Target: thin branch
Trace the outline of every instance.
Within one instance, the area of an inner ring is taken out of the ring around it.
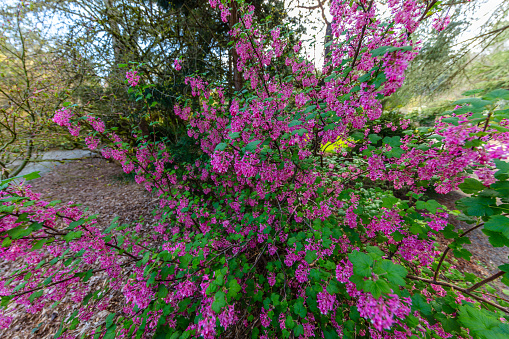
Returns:
[[[407,278],[413,280],[422,281],[431,284],[443,286],[451,288],[470,296],[471,297],[479,301],[490,305],[508,314],[509,314],[509,310],[508,309],[503,307],[484,298],[476,295],[469,292],[468,289],[462,288],[453,284],[441,281],[435,281],[430,279],[422,278],[412,275],[407,275]]]
[[[489,277],[474,285],[467,289],[467,291],[471,292],[480,287],[494,280],[495,280],[505,274],[506,272],[503,271],[499,271],[499,272]]]

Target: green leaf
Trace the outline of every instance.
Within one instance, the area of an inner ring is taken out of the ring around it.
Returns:
[[[416,204],[416,208],[419,209],[425,209],[431,213],[436,213],[436,210],[439,208],[443,208],[441,204],[434,200],[429,200],[425,202],[423,201],[417,201]]]
[[[382,294],[382,293],[386,294],[391,292],[392,291],[388,284],[387,284],[384,280],[380,279],[375,281],[369,280],[365,281],[364,284],[363,290],[372,294],[375,299],[378,299]]]
[[[382,139],[381,137],[376,134],[369,134],[368,136],[369,140],[373,143],[375,143]]]
[[[476,337],[487,339],[505,339],[509,337],[509,325],[504,323],[499,320],[500,316],[496,314],[483,309],[479,309],[468,304],[459,307],[459,312],[458,319],[461,324],[470,330],[470,332]]]
[[[497,216],[493,216],[485,223],[484,228],[488,230],[502,233],[505,237],[509,238],[509,217],[504,216],[500,215],[495,215]]]
[[[504,161],[497,159],[494,160],[494,161],[498,170],[495,174],[495,178],[497,178],[499,180],[505,180],[509,178],[509,162]]]
[[[81,220],[71,222],[67,228],[68,229],[73,229],[85,223],[85,220],[83,219],[79,219]]]
[[[331,280],[326,289],[327,292],[329,292],[329,294],[333,295],[340,292],[340,289],[338,285],[337,281],[333,280]]]
[[[389,46],[384,46],[375,49],[371,51],[372,56],[375,56],[373,57],[384,55],[384,54],[393,52],[398,51],[408,51],[412,50],[412,47],[410,46],[395,47]]]
[[[509,182],[507,181],[497,181],[490,186],[490,188],[498,192],[500,197],[509,197]]]
[[[496,198],[478,196],[476,197],[469,197],[463,198],[458,200],[456,204],[460,209],[464,210],[465,214],[472,216],[488,216],[493,215],[494,211],[490,206],[496,206]]]
[[[42,290],[38,290],[40,291],[33,292],[29,297],[30,302],[33,303],[35,299],[43,295],[43,291]]]
[[[9,237],[7,237],[2,241],[2,245],[0,246],[4,247],[7,247],[11,245],[12,241]]]
[[[464,182],[463,183],[459,185],[459,187],[463,192],[467,194],[471,194],[476,193],[485,189],[486,188],[482,183],[475,179],[471,178],[466,178]]]
[[[302,128],[297,130],[292,131],[292,135],[298,134],[296,135],[302,136],[306,133],[308,132],[307,129]]]
[[[168,293],[168,291],[167,287],[163,284],[162,283],[159,287],[158,292],[158,297],[163,299],[167,297]]]
[[[68,233],[63,237],[66,242],[69,242],[75,239],[81,238],[81,237],[83,233],[82,231],[77,231],[79,232],[70,232]]]
[[[495,90],[490,92],[484,96],[483,95],[483,99],[492,101],[497,99],[508,100],[509,100],[509,90],[505,89],[497,89]]]
[[[106,328],[108,328],[112,325],[114,317],[115,317],[116,313],[110,313],[107,317],[105,321],[106,321],[106,325],[105,323]]]
[[[387,136],[383,139],[383,143],[386,144],[387,144],[394,148],[394,147],[398,147],[402,145],[400,136],[395,136],[391,137]]]
[[[295,327],[295,323],[292,317],[290,316],[292,315],[289,315],[286,317],[285,324],[288,329],[293,329]]]
[[[424,315],[427,316],[431,315],[432,311],[431,306],[427,303],[425,298],[420,294],[417,293],[412,296],[411,295],[412,303],[412,310],[416,310],[420,312]]]
[[[27,180],[32,180],[38,178],[40,178],[41,177],[39,173],[41,172],[38,171],[34,172],[21,176]]]
[[[307,311],[304,305],[302,300],[297,300],[297,301],[294,305],[294,313],[298,315],[302,318],[305,318],[307,315]]]
[[[180,261],[179,267],[183,269],[187,267],[189,263],[193,258],[193,256],[191,254],[187,253],[183,256],[179,257],[179,261]]]
[[[360,276],[367,277],[371,276],[372,271],[371,267],[374,261],[369,255],[358,251],[354,251],[350,253],[349,252],[348,256],[353,265],[353,273]]]
[[[212,310],[217,313],[220,313],[221,308],[225,306],[226,305],[225,294],[223,291],[220,291],[216,293],[214,297],[214,301],[211,306]]]
[[[215,147],[215,151],[223,151],[227,146],[227,144],[225,143],[220,143]]]
[[[383,276],[386,277],[388,281],[400,286],[404,286],[406,283],[404,279],[408,273],[407,269],[400,265],[396,264],[389,260],[383,260],[380,266],[381,270],[387,274]]]
[[[366,249],[367,251],[374,260],[378,260],[383,256],[386,254],[378,247],[376,246],[366,246]]]
[[[481,93],[484,91],[481,89],[476,89],[474,90],[470,90],[466,91],[461,94],[463,96],[470,96]]]
[[[392,196],[387,196],[382,198],[382,202],[381,206],[389,209],[393,207],[399,200],[399,199]]]
[[[333,328],[329,327],[323,330],[323,334],[325,339],[338,339],[339,337],[336,330]]]
[[[256,150],[257,146],[262,142],[259,140],[255,140],[253,141],[248,143],[244,148],[244,150],[252,152],[252,151]]]
[[[234,297],[241,291],[241,287],[238,283],[236,279],[232,279],[229,283],[228,293],[227,296],[230,297]]]
[[[294,334],[297,338],[298,337],[303,334],[304,334],[304,331],[303,326],[304,325],[300,324],[296,326],[294,330]]]
[[[455,105],[459,105],[470,104],[472,107],[477,108],[481,108],[486,106],[492,104],[492,102],[487,100],[483,100],[479,98],[466,98],[458,100],[452,104]]]
[[[317,252],[313,250],[314,251],[307,251],[305,257],[305,259],[308,264],[310,264],[315,260],[317,259]]]

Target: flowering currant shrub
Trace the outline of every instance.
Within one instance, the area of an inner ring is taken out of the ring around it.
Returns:
[[[2,181],[0,232],[0,257],[4,260],[19,260],[19,269],[1,281],[0,327],[9,327],[11,305],[20,304],[33,314],[67,296],[77,304],[64,320],[56,338],[76,338],[76,328],[103,310],[113,310],[91,336],[95,338],[249,338],[359,338],[505,338],[509,333],[507,302],[487,284],[500,278],[508,285],[509,265],[502,265],[499,272],[485,279],[462,274],[450,264],[452,256],[468,259],[470,254],[464,247],[471,231],[481,227],[495,248],[509,244],[508,192],[509,186],[507,101],[509,90],[496,90],[481,98],[471,96],[458,102],[458,106],[439,119],[432,130],[408,130],[406,121],[400,127],[404,135],[379,137],[380,128],[368,122],[381,118],[380,99],[393,93],[403,83],[405,69],[419,48],[409,37],[423,19],[435,14],[435,3],[391,0],[385,3],[393,18],[386,23],[379,18],[379,5],[373,1],[333,1],[330,5],[334,19],[331,52],[321,73],[299,55],[300,43],[284,55],[289,40],[285,29],[265,31],[263,22],[255,19],[252,6],[238,1],[240,20],[230,32],[244,82],[242,91],[231,92],[226,84],[209,83],[199,76],[186,79],[201,106],[193,109],[184,98],[174,111],[188,123],[188,134],[202,150],[192,162],[177,162],[165,143],[135,133],[139,144],[134,149],[95,117],[77,115],[77,107],[65,107],[55,115],[55,123],[68,127],[74,136],[91,129],[86,138],[89,148],[101,147],[102,154],[121,163],[126,173],[135,173],[135,181],[158,195],[157,223],[148,229],[138,225],[116,225],[100,230],[93,216],[85,217],[77,207],[42,201],[25,183]],[[458,203],[460,210],[452,211],[423,195],[430,188],[443,195],[458,188],[471,195]],[[460,234],[447,221],[453,214],[473,224],[471,229]],[[222,19],[227,22],[231,6],[212,0],[210,5],[222,11]],[[326,155],[322,146],[340,140],[349,143]],[[440,235],[450,243],[443,253],[437,250],[436,237]],[[121,300],[121,308],[110,308],[110,290]],[[94,274],[106,282],[101,289],[89,283]],[[129,72],[127,81],[137,91],[137,73]]]

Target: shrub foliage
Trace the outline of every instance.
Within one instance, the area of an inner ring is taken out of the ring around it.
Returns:
[[[198,149],[191,157],[175,157],[162,140],[149,139],[134,131],[138,146],[133,148],[95,117],[78,115],[78,106],[67,106],[55,113],[54,121],[79,138],[83,125],[94,131],[85,138],[90,148],[98,148],[101,140],[110,140],[101,150],[104,156],[121,162],[126,173],[135,173],[135,180],[158,195],[157,225],[113,225],[104,231],[97,226],[93,216],[85,217],[76,206],[45,202],[24,183],[2,181],[0,232],[0,257],[7,261],[23,259],[17,271],[2,281],[0,326],[9,326],[9,304],[18,303],[34,314],[67,295],[79,306],[65,318],[56,338],[76,337],[75,328],[109,306],[109,291],[117,291],[122,307],[106,317],[104,324],[95,329],[94,338],[144,338],[237,337],[270,338],[308,337],[341,338],[371,337],[376,338],[448,337],[505,338],[509,332],[506,320],[508,303],[494,294],[488,283],[500,278],[507,284],[509,266],[502,265],[499,272],[485,279],[462,274],[448,263],[448,255],[468,259],[471,254],[465,249],[470,231],[481,227],[495,248],[509,243],[508,192],[509,167],[507,161],[507,90],[496,90],[479,99],[470,93],[430,129],[408,130],[404,120],[397,135],[378,136],[383,127],[369,122],[381,118],[381,99],[392,94],[402,83],[404,70],[420,48],[409,38],[421,21],[430,16],[444,21],[435,2],[389,1],[390,21],[383,21],[379,15],[380,4],[370,1],[335,1],[330,5],[333,17],[331,49],[321,74],[299,54],[300,44],[288,47],[290,32],[279,27],[267,31],[265,21],[254,18],[253,7],[240,1],[236,4],[241,18],[230,33],[244,82],[241,90],[233,91],[220,82],[209,83],[199,75],[185,79],[200,104],[197,108],[183,97],[174,112],[188,123],[188,135]],[[459,211],[451,211],[434,200],[425,200],[424,193],[431,187],[441,195],[459,188],[472,196],[460,200]],[[448,224],[449,215],[457,215],[472,224],[471,230],[461,233]],[[132,92],[142,100],[144,89],[136,80],[136,70],[127,72]],[[231,7],[216,0],[210,2],[227,21]],[[345,141],[332,155],[323,152],[323,144]],[[450,243],[443,253],[437,251],[436,236],[441,234]],[[89,280],[96,274],[105,281],[103,289],[93,290]]]

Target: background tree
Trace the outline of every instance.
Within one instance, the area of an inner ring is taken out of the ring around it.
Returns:
[[[437,103],[437,97],[452,90],[462,88],[464,90],[479,86],[476,76],[469,71],[474,64],[484,59],[480,64],[484,64],[490,54],[502,52],[508,48],[507,43],[509,36],[509,23],[507,19],[509,12],[509,2],[502,2],[492,10],[489,18],[480,29],[476,36],[468,39],[462,38],[464,32],[472,28],[472,22],[478,19],[480,9],[489,5],[486,1],[452,1],[439,13],[441,17],[450,17],[450,24],[442,30],[435,30],[436,22],[430,21],[424,23],[415,34],[414,40],[423,40],[422,48],[418,56],[411,62],[404,85],[392,96],[383,102],[387,110],[408,105],[413,99],[412,106],[417,106],[430,103],[430,99]],[[503,81],[484,88],[485,92],[503,86]],[[477,71],[473,72],[479,75],[480,67],[476,66]],[[484,77],[488,76],[489,71],[485,68],[487,72]],[[456,95],[461,94],[461,90]]]
[[[57,55],[45,36],[46,25],[30,21],[34,18],[27,17],[27,9],[22,6],[12,8],[3,8],[0,15],[4,24],[0,33],[0,128],[0,171],[3,178],[15,176],[32,160],[36,152],[46,147],[57,144],[65,147],[65,143],[59,129],[50,122],[55,110],[82,83],[83,75],[80,70]]]
[[[89,113],[101,115],[107,123],[122,127],[134,123],[146,134],[153,132],[159,137],[164,137],[176,144],[181,141],[182,124],[172,111],[177,97],[184,95],[191,99],[184,78],[193,73],[207,74],[210,79],[219,80],[230,90],[240,89],[242,79],[236,70],[236,54],[231,48],[229,32],[236,19],[234,7],[230,8],[232,22],[222,22],[220,10],[210,8],[208,1],[128,0],[98,0],[84,1],[54,0],[37,2],[33,9],[40,13],[51,12],[63,19],[63,30],[59,33],[62,43],[58,46],[62,57],[80,62],[89,70],[90,80],[80,91],[81,101],[90,104],[84,108]],[[280,25],[289,20],[282,0],[273,0],[265,2],[259,1],[254,3],[257,14],[261,17],[271,16],[270,26]],[[146,85],[144,97],[148,102],[148,106],[133,100],[133,94],[125,91],[125,71],[135,66],[142,76],[141,82]],[[173,60],[185,55],[181,73],[175,70]],[[127,68],[118,67],[127,64]]]

